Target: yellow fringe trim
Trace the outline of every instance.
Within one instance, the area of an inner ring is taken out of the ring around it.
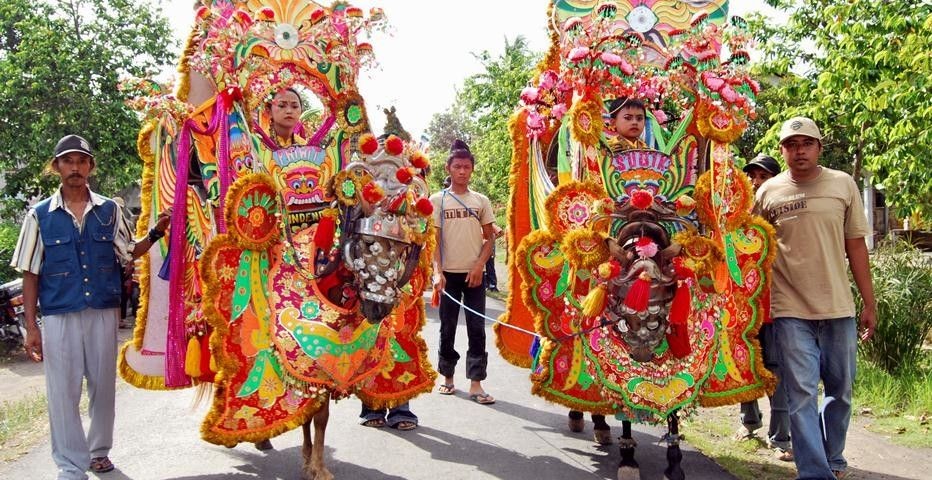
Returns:
[[[551,380],[551,374],[549,368],[549,360],[558,343],[550,341],[541,341],[540,361],[543,368],[540,374],[531,373],[530,377],[532,384],[532,394],[539,396],[553,403],[559,404],[574,410],[606,415],[613,415],[616,411],[609,402],[602,397],[600,402],[590,402],[579,399],[566,394],[560,395],[561,390],[550,386]]]
[[[141,211],[137,221],[135,234],[137,238],[144,236],[149,228],[149,221],[152,214],[150,200],[152,196],[152,187],[155,180],[155,157],[151,147],[152,135],[159,126],[157,119],[152,119],[145,123],[137,137],[137,149],[143,164],[143,170],[140,197]],[[131,342],[136,351],[142,350],[149,310],[150,280],[150,256],[148,251],[140,257],[141,261],[139,281],[139,305],[137,309],[135,326]]]
[[[220,431],[213,429],[221,420],[226,392],[226,388],[217,383],[212,406],[201,426],[201,435],[204,440],[217,445],[232,447],[241,442],[259,442],[276,436],[299,427],[309,422],[313,417],[329,400],[330,394],[325,392],[314,398],[312,402],[302,410],[295,413],[290,419],[282,421],[271,427],[256,429],[239,430],[235,432]]]
[[[164,376],[150,376],[144,375],[132,369],[126,360],[125,356],[127,349],[132,347],[131,343],[126,341],[121,348],[118,357],[118,371],[122,379],[131,385],[138,388],[149,390],[176,390],[188,387],[174,387],[170,388],[165,385]]]
[[[244,250],[265,251],[275,244],[280,242],[281,235],[273,233],[266,240],[259,242],[243,237],[235,227],[238,210],[242,202],[242,197],[248,189],[258,184],[265,184],[273,193],[278,190],[271,176],[265,173],[250,173],[237,179],[230,187],[227,193],[224,215],[227,225],[234,227],[229,229],[230,239],[236,246]],[[272,211],[278,211],[279,207],[277,197],[271,197],[275,204]],[[277,221],[274,228],[279,229]]]
[[[509,179],[509,200],[506,212],[508,225],[506,229],[507,267],[509,274],[509,294],[506,300],[506,309],[500,320],[507,324],[512,324],[512,313],[518,308],[526,308],[521,303],[520,292],[524,292],[524,285],[521,276],[516,274],[515,252],[525,233],[518,230],[517,217],[520,208],[527,208],[527,204],[519,206],[517,201],[519,185],[522,171],[526,170],[529,156],[529,143],[524,130],[526,114],[518,111],[509,119],[508,126],[512,141],[513,149]],[[495,324],[492,329],[495,334],[495,344],[503,358],[511,364],[521,368],[530,368],[533,361],[529,351],[525,352],[517,352],[508,347],[502,338],[505,333],[511,333],[509,327],[503,325]],[[519,327],[532,325],[519,325]]]
[[[198,49],[198,43],[195,41],[198,36],[198,30],[196,25],[192,27],[187,39],[186,46],[179,62],[178,72],[179,74],[179,83],[176,89],[176,98],[187,103],[190,92],[190,66],[189,61],[191,57]]]
[[[420,320],[416,329],[417,333],[415,336],[414,341],[417,346],[417,356],[420,367],[428,376],[427,381],[423,382],[417,386],[403,392],[393,392],[390,399],[388,394],[376,394],[359,389],[354,393],[370,408],[393,408],[406,402],[424,393],[428,393],[432,391],[438,375],[429,360],[429,348],[420,334],[426,324],[426,311],[423,296],[419,294],[415,304],[419,312]],[[397,314],[404,315],[403,311]]]
[[[547,229],[552,232],[564,234],[573,229],[571,226],[562,225],[557,217],[558,208],[561,202],[567,197],[584,195],[590,197],[593,201],[589,203],[590,219],[598,212],[599,205],[603,205],[601,201],[607,197],[604,188],[600,185],[591,181],[573,181],[561,185],[548,195],[545,201],[546,214],[546,219],[545,224]]]
[[[573,268],[577,269],[594,270],[602,264],[610,259],[610,252],[605,242],[605,237],[599,232],[583,228],[579,228],[570,231],[563,236],[560,247],[564,256],[570,263]]]

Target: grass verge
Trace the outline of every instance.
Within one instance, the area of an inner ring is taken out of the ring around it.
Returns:
[[[785,480],[795,475],[795,467],[793,463],[779,461],[774,450],[768,448],[761,438],[738,442],[732,438],[739,425],[738,418],[738,405],[724,407],[700,409],[693,417],[684,422],[683,429],[687,442],[712,459],[730,473],[742,480]]]
[[[921,365],[916,368],[894,376],[866,361],[859,361],[856,381],[854,389],[854,403],[857,413],[865,419],[865,426],[868,430],[888,437],[892,443],[909,447],[919,447],[932,448],[932,370],[929,366],[932,362],[932,353],[926,351]]]
[[[28,452],[39,439],[48,435],[47,401],[44,393],[37,393],[31,396],[12,402],[4,402],[0,407],[0,461],[5,462],[10,461]]]
[[[10,462],[29,452],[40,441],[49,436],[49,427],[47,399],[44,392],[39,392],[16,401],[4,402],[0,407],[0,462]],[[79,409],[82,415],[86,415],[88,410],[88,396],[84,385]]]

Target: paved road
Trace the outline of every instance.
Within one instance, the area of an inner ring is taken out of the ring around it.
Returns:
[[[357,425],[359,402],[352,398],[333,404],[326,441],[326,462],[337,479],[368,480],[508,479],[517,480],[616,479],[617,447],[597,447],[592,441],[589,423],[585,432],[576,434],[567,431],[565,409],[531,395],[527,371],[508,364],[497,355],[489,327],[490,365],[486,389],[498,399],[492,407],[471,403],[462,391],[451,397],[434,393],[415,398],[411,407],[420,416],[421,426],[412,432],[368,428]],[[121,384],[117,398],[116,444],[110,455],[118,470],[99,476],[107,480],[146,479],[299,479],[301,474],[300,431],[291,431],[272,440],[276,450],[263,454],[245,443],[231,450],[201,441],[198,429],[207,407],[192,407],[193,392],[155,392],[140,390]],[[53,479],[54,469],[47,441],[14,463],[0,466],[0,479]],[[635,436],[640,445],[638,455],[644,480],[661,479],[665,461],[665,447],[655,445],[662,430],[637,426]],[[684,443],[684,466],[690,480],[715,480],[735,478]],[[425,337],[435,356],[439,327],[435,311],[430,311]],[[489,298],[489,314],[494,316],[502,312],[502,304]],[[456,340],[460,349],[465,351],[466,335],[462,322]],[[458,388],[468,387],[464,377],[458,376]]]

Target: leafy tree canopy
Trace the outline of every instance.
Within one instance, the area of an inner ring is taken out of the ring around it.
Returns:
[[[503,213],[508,199],[508,182],[512,153],[511,138],[508,129],[508,121],[516,107],[521,90],[528,84],[540,55],[529,50],[526,40],[519,35],[513,42],[506,39],[504,52],[497,57],[486,51],[476,55],[483,67],[483,71],[466,79],[453,105],[444,112],[435,114],[428,129],[434,177],[441,179],[447,174],[442,170],[454,138],[460,138],[467,142],[476,160],[476,168],[472,182],[483,193],[489,197],[498,214]]]
[[[160,8],[147,0],[4,0],[0,5],[0,122],[0,168],[5,176],[4,199],[0,213],[5,218],[19,218],[30,199],[48,194],[58,183],[55,177],[42,174],[58,139],[67,134],[76,133],[88,139],[94,148],[97,164],[93,187],[102,193],[112,195],[139,177],[141,169],[135,146],[139,125],[138,117],[123,104],[124,96],[116,89],[119,78],[126,76],[151,76],[172,60],[171,48],[173,43],[170,27]]]
[[[833,163],[847,158],[847,170],[859,180],[863,167],[874,173],[873,182],[883,186],[888,200],[900,214],[918,213],[928,218],[932,211],[932,102],[932,3],[907,0],[874,1],[862,0],[766,0],[769,4],[790,13],[786,24],[778,25],[759,17],[753,18],[751,24],[764,52],[764,62],[756,67],[761,78],[778,78],[774,92],[775,104],[766,107],[772,126],[757,147],[776,152],[777,136],[781,121],[795,115],[806,115],[817,121],[826,137],[826,156],[834,156]]]

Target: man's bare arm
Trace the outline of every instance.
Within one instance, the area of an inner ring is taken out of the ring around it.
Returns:
[[[845,248],[853,278],[862,298],[864,306],[860,316],[861,340],[866,341],[873,335],[877,320],[876,304],[871,276],[868,252],[864,238],[845,239]]]
[[[26,335],[25,344],[25,349],[28,356],[37,362],[42,360],[42,345],[41,332],[36,321],[37,317],[38,291],[38,275],[24,270],[23,275],[23,301],[25,320]]]

